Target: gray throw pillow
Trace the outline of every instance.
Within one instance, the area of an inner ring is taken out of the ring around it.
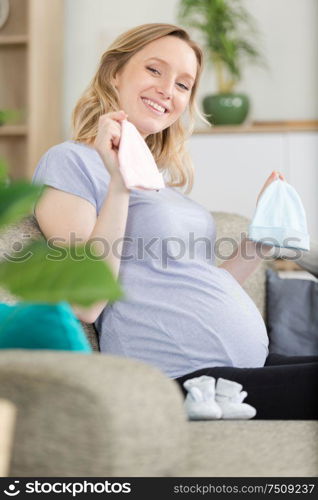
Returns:
[[[303,356],[308,355],[318,355],[318,282],[308,279],[298,279],[280,278],[275,271],[268,269],[266,273],[267,286],[266,287],[266,320],[269,338],[269,352],[285,355]]]

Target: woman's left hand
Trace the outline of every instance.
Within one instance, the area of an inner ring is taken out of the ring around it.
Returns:
[[[271,175],[269,176],[259,194],[257,198],[257,200],[256,204],[257,206],[260,197],[265,190],[271,183],[279,178],[284,181],[286,180],[284,176],[284,175],[277,171],[273,171]]]

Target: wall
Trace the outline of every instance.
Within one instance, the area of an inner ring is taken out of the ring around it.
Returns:
[[[256,68],[248,68],[240,88],[248,90],[254,104],[253,115],[260,120],[302,120],[318,118],[318,6],[317,0],[247,0],[246,4],[251,12],[258,20],[263,33],[264,47],[270,67],[268,73]]]
[[[251,117],[255,120],[302,120],[318,118],[318,4],[317,0],[245,0],[246,5],[257,20],[261,31],[263,48],[268,60],[269,71],[256,67],[247,67],[238,89],[247,92],[251,97],[253,105]],[[117,0],[113,2],[106,0],[65,0],[65,28],[64,104],[63,123],[64,135],[68,138],[71,112],[76,101],[95,72],[100,55],[114,38],[124,30],[137,25],[150,22],[164,22],[175,23],[178,0],[162,0],[158,2],[146,0]],[[206,67],[199,92],[199,103],[203,96],[214,91],[216,87],[211,67]],[[202,121],[197,123],[202,127]]]
[[[294,187],[300,197],[306,213],[308,231],[312,240],[318,241],[318,132],[309,132],[243,133],[223,134],[219,133],[211,135],[205,134],[196,134],[191,137],[188,147],[196,167],[195,184],[189,196],[209,210],[233,212],[252,218],[255,212],[257,197],[266,180],[273,170],[277,170],[283,173],[288,183]]]

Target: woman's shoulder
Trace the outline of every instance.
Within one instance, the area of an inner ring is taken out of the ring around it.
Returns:
[[[87,144],[71,140],[67,140],[52,146],[43,154],[36,166],[34,174],[36,175],[40,171],[45,171],[47,172],[51,170],[62,172],[66,170],[73,171],[80,171],[85,172],[90,176],[98,175],[103,177],[107,176],[107,170],[104,165],[100,156],[95,148]]]
[[[48,181],[67,179],[67,183],[74,182],[89,183],[96,185],[101,184],[107,186],[109,179],[109,174],[101,158],[96,149],[83,143],[67,140],[51,147],[43,154],[35,168],[32,180],[35,182],[48,183]]]
[[[49,156],[51,157],[63,155],[66,156],[82,158],[90,157],[96,159],[100,159],[100,158],[95,148],[85,143],[72,140],[68,140],[54,145],[47,150],[44,156]]]
[[[102,161],[96,149],[87,145],[73,141],[68,140],[53,146],[46,151],[39,161],[34,171],[32,179],[32,183],[37,184],[44,184],[82,197],[88,200],[99,210],[107,189],[109,182],[109,174]]]

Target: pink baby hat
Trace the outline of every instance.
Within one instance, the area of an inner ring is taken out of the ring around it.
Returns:
[[[119,163],[119,168],[124,180],[125,184],[128,189],[158,190],[165,187],[164,181],[162,175],[159,171],[152,154],[146,143],[134,125],[125,119],[121,124],[121,135],[118,153]]]

